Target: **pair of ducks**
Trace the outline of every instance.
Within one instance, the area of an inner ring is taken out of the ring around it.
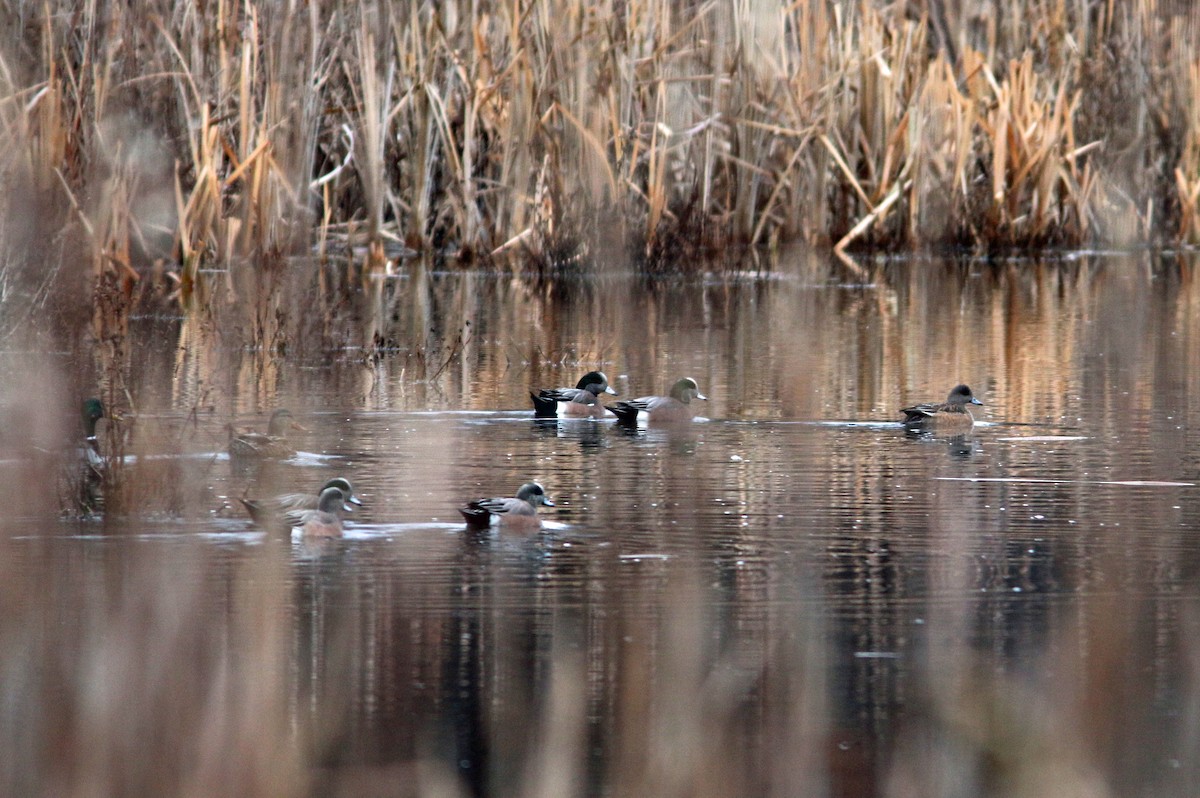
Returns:
[[[268,529],[300,529],[304,538],[323,538],[340,537],[343,532],[343,512],[354,509],[348,505],[362,506],[361,501],[355,496],[349,480],[339,477],[327,481],[316,496],[305,494],[285,494],[266,500],[240,499],[253,520],[260,526]],[[540,483],[530,482],[522,486],[515,497],[498,497],[472,501],[459,510],[470,529],[487,529],[495,519],[502,519],[506,526],[541,526],[536,512],[539,506],[555,506]]]
[[[361,501],[355,496],[351,483],[346,478],[338,477],[327,481],[316,496],[298,493],[283,494],[269,499],[240,499],[252,519],[261,527],[273,530],[288,530],[299,527],[305,537],[314,538],[340,537],[343,532],[342,513],[353,509],[350,505],[362,506]]]
[[[618,395],[609,385],[606,375],[600,371],[591,371],[584,375],[574,388],[543,389],[531,393],[536,418],[554,418],[562,416],[580,418],[604,418],[614,414],[620,423],[634,424],[643,412],[649,422],[686,422],[694,419],[694,410],[691,404],[692,399],[706,400],[695,380],[689,377],[680,379],[674,384],[668,396],[648,396],[622,401],[606,406],[598,400],[601,393]]]
[[[601,393],[616,395],[603,372],[593,371],[583,376],[575,388],[544,389],[532,394],[536,417],[546,418],[559,416],[602,418],[612,413],[622,422],[635,423],[640,413],[645,413],[648,419],[655,422],[690,421],[695,416],[690,404],[692,399],[706,400],[694,379],[684,378],[677,381],[668,396],[648,396],[616,403],[608,408],[597,399]],[[296,452],[287,442],[287,433],[291,430],[308,431],[296,421],[289,409],[276,409],[270,418],[266,433],[235,430],[231,425],[228,452],[231,458],[243,461],[258,459],[282,459],[293,456]],[[88,426],[90,439],[94,443],[95,419]],[[87,417],[88,410],[85,404],[85,425],[89,423]]]
[[[252,519],[260,526],[270,529],[299,529],[305,538],[341,537],[343,530],[343,513],[353,509],[350,505],[362,506],[347,478],[338,477],[327,481],[316,495],[293,493],[280,495],[269,499],[240,499]],[[504,518],[507,525],[541,525],[537,518],[537,506],[555,506],[540,483],[530,482],[522,486],[515,497],[498,497],[473,501],[459,510],[470,528],[487,528],[495,518]],[[278,409],[271,416],[266,433],[230,431],[229,452],[232,459],[245,460],[288,457],[295,453],[285,440],[288,429],[303,429],[287,409]]]

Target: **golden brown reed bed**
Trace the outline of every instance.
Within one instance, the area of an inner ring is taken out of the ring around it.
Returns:
[[[0,157],[6,249],[55,241],[128,288],[157,264],[188,290],[199,268],[249,257],[355,244],[373,269],[405,247],[469,260],[519,254],[545,269],[603,257],[606,248],[632,252],[650,270],[679,268],[696,254],[799,238],[836,245],[1016,247],[1194,241],[1200,234],[1200,120],[1191,101],[1200,85],[1196,9],[1166,0],[1027,0],[821,1],[725,3],[682,0],[336,4],[214,3],[197,5],[147,0],[134,4],[6,4],[0,11]]]

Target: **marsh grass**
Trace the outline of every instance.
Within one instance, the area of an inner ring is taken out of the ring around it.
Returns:
[[[1016,248],[1195,241],[1199,123],[1193,107],[1197,68],[1197,11],[1187,4],[1142,0],[1118,4],[1063,0],[824,3],[583,2],[311,4],[303,7],[219,2],[196,8],[150,0],[131,6],[6,6],[0,56],[0,181],[23,190],[6,192],[4,212],[12,227],[37,214],[49,240],[70,239],[96,274],[111,272],[130,297],[157,263],[189,298],[198,271],[208,266],[252,269],[264,253],[352,253],[366,271],[385,271],[403,248],[468,262],[491,259],[549,273],[614,250],[631,253],[649,272],[684,269],[701,253],[737,260],[747,247],[801,238],[837,246]]]

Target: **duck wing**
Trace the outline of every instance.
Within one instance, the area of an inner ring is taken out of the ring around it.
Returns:
[[[920,422],[926,419],[934,417],[938,412],[944,409],[945,405],[937,403],[924,403],[901,409],[901,413],[905,414],[904,423]]]

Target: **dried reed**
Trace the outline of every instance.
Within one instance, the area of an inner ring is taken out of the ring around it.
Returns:
[[[419,4],[271,6],[217,2],[197,9],[149,0],[132,7],[62,9],[53,4],[8,8],[0,52],[0,176],[34,191],[5,199],[6,210],[33,200],[76,209],[61,224],[84,226],[93,261],[128,284],[156,261],[166,263],[188,298],[199,268],[311,247],[318,219],[323,247],[366,247],[368,268],[383,269],[401,246],[464,258],[519,254],[552,271],[615,245],[635,253],[650,268],[679,268],[698,252],[802,237],[839,246],[967,246],[987,249],[1196,239],[1199,120],[1191,109],[1196,82],[1197,12],[1188,5],[1142,0],[1118,5],[1066,0],[1024,0],[997,14],[994,0],[851,4],[748,2],[731,6],[694,0],[582,3],[577,0]],[[129,118],[175,165],[170,176],[92,170],[126,143],[104,134],[114,118]],[[175,192],[174,208],[149,223],[131,191]]]

